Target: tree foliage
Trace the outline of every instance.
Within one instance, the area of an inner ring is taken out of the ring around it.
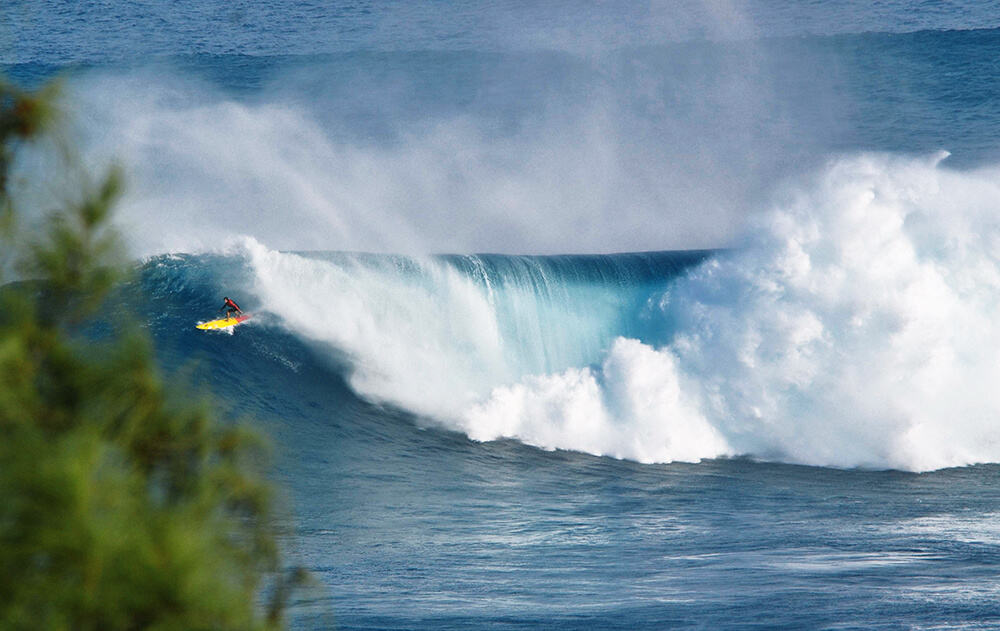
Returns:
[[[114,169],[47,218],[42,228],[22,228],[9,188],[9,174],[17,152],[44,132],[54,119],[54,87],[28,93],[0,81],[0,255],[15,259],[19,282],[0,280],[0,628],[89,630],[146,629],[273,629],[281,626],[281,599],[263,605],[259,596],[266,580],[280,569],[270,488],[261,472],[265,445],[245,427],[215,422],[210,407],[166,388],[153,360],[150,341],[135,332],[119,332],[99,341],[85,332],[116,281],[126,273],[118,237],[109,222],[121,189],[121,175]],[[289,582],[279,580],[269,591],[284,596]]]

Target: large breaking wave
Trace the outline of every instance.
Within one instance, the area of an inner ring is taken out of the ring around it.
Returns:
[[[999,170],[958,173],[939,166],[942,155],[923,160],[866,155],[841,159],[800,185],[788,188],[773,208],[753,221],[737,248],[715,253],[623,255],[602,257],[399,257],[350,255],[310,256],[276,252],[249,238],[242,245],[261,304],[300,334],[349,359],[351,386],[364,397],[400,406],[482,441],[508,437],[547,449],[568,449],[652,463],[738,455],[818,465],[880,467],[920,470],[1000,460],[1000,397],[997,393],[1000,291]]]
[[[138,254],[216,249],[234,234],[249,233],[237,250],[253,278],[246,290],[290,329],[347,364],[349,385],[368,400],[393,404],[481,441],[507,437],[548,449],[571,449],[649,463],[738,455],[820,465],[927,469],[1000,460],[996,384],[998,280],[998,166],[958,172],[941,166],[942,155],[921,159],[875,154],[844,156],[808,175],[813,160],[785,169],[807,151],[793,139],[814,129],[800,121],[786,131],[759,102],[742,112],[749,82],[731,56],[708,56],[711,81],[690,95],[689,107],[634,108],[652,76],[653,104],[687,84],[687,73],[664,72],[652,55],[633,58],[660,70],[621,75],[634,64],[559,58],[538,64],[550,76],[576,75],[582,91],[563,96],[557,85],[523,111],[499,112],[485,106],[466,117],[436,102],[413,119],[388,114],[382,122],[399,131],[373,141],[360,131],[343,132],[351,113],[338,110],[344,86],[319,99],[263,96],[236,101],[184,79],[148,90],[143,72],[117,79],[98,72],[75,85],[85,105],[88,161],[120,154],[131,167],[132,187],[121,216]],[[286,248],[362,249],[381,252],[466,251],[592,251],[729,244],[734,247],[712,254],[636,254],[590,257],[305,255],[279,251]],[[403,69],[435,70],[455,62],[450,56],[424,67],[403,56]],[[483,82],[514,98],[537,91],[490,81]],[[588,98],[605,76],[618,77],[603,100]],[[366,113],[386,95],[378,88],[354,108]],[[777,179],[788,181],[768,210],[759,211]],[[352,58],[338,62],[377,68],[381,60]],[[302,70],[308,84],[331,73]],[[897,147],[892,131],[874,145]]]

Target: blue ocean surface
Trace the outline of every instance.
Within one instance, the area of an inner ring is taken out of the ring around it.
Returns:
[[[1000,394],[1000,327],[995,322],[1000,303],[1000,12],[992,2],[693,2],[634,4],[559,2],[33,2],[14,0],[0,5],[0,63],[5,76],[32,87],[60,76],[67,116],[63,132],[93,171],[119,162],[129,184],[118,215],[138,272],[125,289],[168,374],[192,369],[227,418],[252,417],[275,441],[274,477],[286,490],[287,560],[307,567],[317,581],[291,603],[292,629],[986,629],[1000,627]],[[226,294],[255,316],[227,332],[202,332],[193,325],[212,316]],[[28,177],[50,159],[44,146],[22,155],[16,173]]]

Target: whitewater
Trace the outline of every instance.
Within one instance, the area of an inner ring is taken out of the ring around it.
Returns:
[[[995,461],[1000,455],[995,388],[998,335],[992,316],[1000,305],[999,234],[992,210],[1000,201],[996,167],[961,174],[941,167],[942,154],[914,160],[872,154],[840,159],[785,191],[778,205],[753,217],[737,244],[726,251],[572,257],[308,255],[275,251],[248,237],[233,247],[251,268],[254,299],[292,331],[349,358],[351,388],[364,397],[400,407],[480,441],[511,437],[545,449],[567,449],[646,462],[689,461],[738,455],[811,465],[925,470]]]

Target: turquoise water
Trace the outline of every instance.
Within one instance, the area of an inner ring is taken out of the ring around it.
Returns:
[[[698,2],[623,6],[599,3],[84,3],[14,1],[0,6],[0,62],[8,76],[31,85],[63,75],[71,133],[90,167],[121,161],[130,184],[119,214],[141,272],[136,283],[162,365],[173,370],[194,359],[226,414],[253,416],[276,440],[275,477],[289,489],[290,559],[311,569],[320,585],[292,605],[294,628],[391,629],[985,629],[1000,625],[996,576],[1000,399],[995,392],[1000,298],[998,157],[1000,13],[991,2]],[[226,294],[256,315],[229,334],[197,332],[192,324],[214,313]],[[42,154],[18,164],[29,174]]]

